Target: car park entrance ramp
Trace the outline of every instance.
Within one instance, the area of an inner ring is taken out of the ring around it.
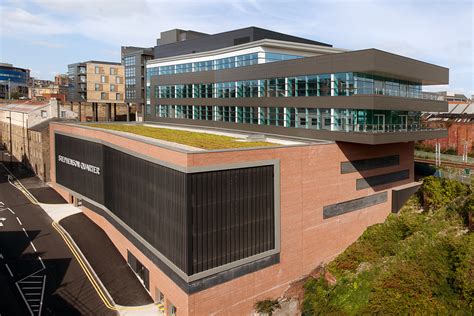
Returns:
[[[124,307],[137,306],[144,307],[154,303],[151,297],[125,260],[102,229],[81,212],[64,218],[58,222],[64,230],[69,234],[83,254],[102,283],[116,304]],[[158,311],[156,305],[154,310]]]

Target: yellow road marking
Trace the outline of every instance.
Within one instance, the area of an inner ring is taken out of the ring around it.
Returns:
[[[105,306],[109,309],[117,311],[124,310],[142,310],[148,308],[143,306],[139,306],[133,307],[123,306],[118,308],[110,303],[101,288],[98,284],[90,271],[88,267],[84,262],[81,257],[77,252],[74,246],[69,239],[69,237],[62,231],[61,227],[58,222],[53,221],[52,224],[53,228],[58,232],[63,239],[70,250],[78,262],[85,274],[88,279],[103,302]],[[19,184],[20,188],[16,186],[11,182],[9,181],[12,185],[16,187],[19,191],[23,193],[26,198],[34,205],[39,205],[39,203],[35,197],[31,194],[13,174],[2,164],[3,166],[11,176]],[[157,303],[153,305],[157,306],[161,310]]]
[[[55,229],[61,236],[70,250],[79,263],[84,272],[92,285],[103,302],[106,307],[112,310],[118,311],[123,310],[140,310],[147,309],[147,307],[139,306],[134,307],[132,306],[127,306],[117,307],[111,304],[106,297],[101,288],[97,283],[95,279],[89,269],[75,249],[74,245],[69,241],[69,237],[62,231],[60,226],[57,222],[53,221],[52,225]],[[153,305],[157,306],[161,310],[158,303]]]
[[[76,259],[89,280],[106,307],[113,310],[117,310],[116,307],[111,304],[106,297],[102,290],[98,285],[88,269],[82,259],[76,251],[74,247],[71,243],[66,235],[62,231],[57,222],[53,221],[52,225],[55,229],[61,236],[72,253]]]

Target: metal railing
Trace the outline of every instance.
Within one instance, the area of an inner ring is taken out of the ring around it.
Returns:
[[[437,128],[429,127],[428,125],[416,123],[417,124],[351,124],[344,124],[339,126],[335,126],[331,131],[355,132],[374,133],[381,133],[404,132],[427,131],[441,130],[445,130],[442,128]]]
[[[467,161],[463,161],[463,157],[464,156],[460,155],[440,154],[441,161],[453,162],[458,163],[469,163],[474,164],[474,158],[467,156]],[[423,151],[419,150],[415,150],[415,157],[433,160],[436,160],[436,153],[432,152]]]

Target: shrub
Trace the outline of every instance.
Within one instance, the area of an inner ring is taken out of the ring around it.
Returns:
[[[305,285],[305,294],[303,302],[303,315],[335,315],[392,314],[429,315],[433,314],[474,315],[474,234],[466,231],[461,216],[474,210],[474,195],[469,197],[464,201],[455,198],[468,193],[467,187],[454,181],[432,178],[425,178],[421,196],[426,200],[432,212],[418,212],[417,197],[412,198],[397,216],[391,214],[384,223],[369,227],[359,239],[328,265],[329,269],[338,276],[336,285],[330,285],[322,278],[309,280]],[[454,199],[457,203],[448,203]]]
[[[374,225],[368,228],[357,241],[350,246],[329,265],[329,269],[338,276],[342,275],[346,272],[355,272],[361,263],[365,262],[370,263],[374,263],[384,257],[395,255],[399,248],[399,242],[403,240],[418,230],[423,225],[422,218],[416,216],[412,213],[406,213],[402,212],[398,218],[396,215],[390,215],[384,223]]]
[[[474,216],[474,195],[470,195],[467,199],[464,204],[460,209],[459,207],[459,212],[467,226],[472,229],[471,227],[473,223],[470,222]]]
[[[255,304],[255,308],[258,313],[263,313],[267,314],[271,316],[275,310],[279,309],[280,307],[278,300],[274,300],[266,299],[268,300],[257,301]]]
[[[305,285],[305,297],[303,301],[303,307],[302,314],[307,316],[312,315],[321,315],[336,314],[341,315],[343,311],[331,304],[330,299],[331,291],[331,287],[323,277],[316,279],[309,279]]]
[[[420,202],[426,210],[432,210],[440,208],[452,201],[457,197],[461,196],[465,196],[469,190],[467,186],[459,182],[454,180],[438,178],[433,176],[424,178],[423,183],[418,193],[420,200]]]
[[[457,155],[457,151],[455,147],[448,147],[441,151],[441,153],[449,155]]]
[[[415,150],[423,151],[428,152],[435,152],[435,147],[433,145],[422,143],[424,142],[416,142],[415,145]]]

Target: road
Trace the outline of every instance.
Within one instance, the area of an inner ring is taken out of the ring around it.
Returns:
[[[0,162],[0,315],[92,315],[116,315],[114,311],[107,309],[90,283],[76,260],[61,238],[52,226],[52,222],[48,215],[38,206],[33,203],[8,181],[8,172]],[[46,196],[42,203],[54,203],[57,197]],[[30,180],[27,175],[21,182]],[[18,165],[14,162],[14,170]],[[32,182],[37,181],[31,177]]]

